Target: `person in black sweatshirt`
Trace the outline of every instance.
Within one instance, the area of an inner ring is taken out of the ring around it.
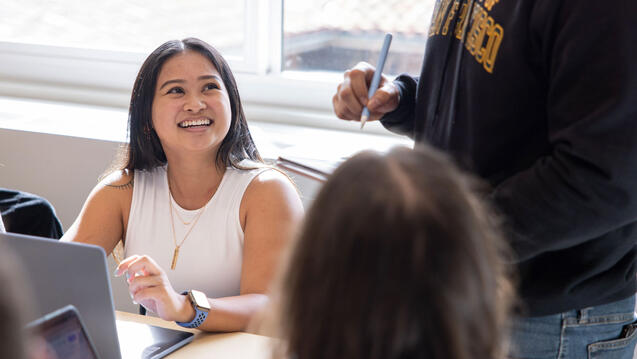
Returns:
[[[427,142],[454,155],[458,163],[485,179],[492,187],[490,198],[506,219],[508,239],[515,252],[520,281],[519,294],[523,305],[513,322],[511,357],[519,358],[573,358],[632,358],[637,337],[634,308],[637,282],[637,68],[637,2],[625,0],[596,1],[552,0],[438,0],[434,11],[420,77],[402,74],[393,81],[384,76],[378,91],[367,101],[367,88],[375,68],[363,62],[347,72],[332,101],[338,118],[358,121],[364,104],[371,110],[370,121],[379,119],[388,130],[407,135],[418,143]]]

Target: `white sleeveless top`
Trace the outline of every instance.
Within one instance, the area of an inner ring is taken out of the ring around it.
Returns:
[[[132,202],[125,239],[124,253],[126,257],[136,254],[150,256],[166,272],[172,286],[178,292],[194,289],[204,292],[209,298],[215,298],[239,295],[243,252],[244,234],[240,224],[239,209],[245,190],[253,179],[268,168],[260,168],[252,170],[240,170],[230,167],[226,171],[216,192],[205,206],[202,214],[180,249],[175,270],[170,269],[175,246],[172,232],[169,199],[180,216],[173,213],[176,243],[180,244],[187,232],[194,224],[184,225],[179,216],[186,222],[192,222],[200,210],[187,210],[180,207],[171,196],[168,187],[166,167],[159,167],[149,171],[135,171]]]
[[[2,219],[1,214],[0,216],[0,233],[5,233],[5,229]]]

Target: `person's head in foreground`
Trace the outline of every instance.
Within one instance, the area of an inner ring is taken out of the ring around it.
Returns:
[[[398,147],[387,154],[365,152],[354,156],[337,169],[321,190],[308,214],[300,236],[294,246],[280,283],[280,336],[284,339],[274,355],[301,359],[318,358],[382,358],[475,359],[500,358],[505,351],[506,324],[512,291],[502,257],[507,251],[488,209],[473,192],[473,180],[462,173],[442,154],[430,148],[414,150]]]
[[[30,300],[26,288],[27,284],[22,275],[21,267],[19,262],[11,250],[5,244],[0,241],[0,289],[0,331],[0,358],[14,358],[18,359],[30,357],[27,354],[27,336],[24,326],[26,323],[26,311],[29,309],[24,307]]]

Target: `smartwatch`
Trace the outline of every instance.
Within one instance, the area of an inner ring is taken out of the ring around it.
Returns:
[[[194,319],[189,322],[176,322],[176,324],[186,328],[198,328],[206,319],[211,308],[206,295],[200,291],[194,290],[185,291],[180,294],[187,295],[196,313]]]

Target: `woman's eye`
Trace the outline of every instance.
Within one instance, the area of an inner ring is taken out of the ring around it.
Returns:
[[[180,94],[184,93],[184,90],[180,87],[174,87],[167,91],[167,94]]]
[[[219,89],[219,86],[215,83],[209,83],[204,86],[204,90]]]

